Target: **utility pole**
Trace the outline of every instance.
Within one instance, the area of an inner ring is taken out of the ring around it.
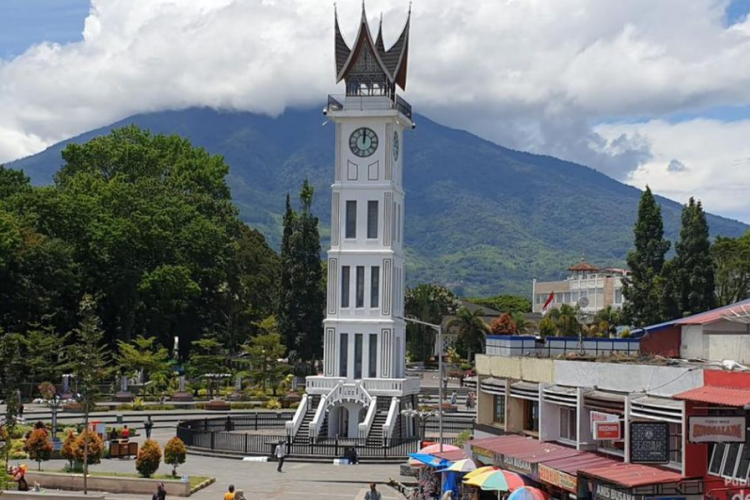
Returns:
[[[437,332],[438,350],[439,391],[438,419],[439,423],[439,451],[443,453],[443,365],[442,361],[443,355],[442,326],[425,322],[414,318],[406,317],[398,317],[404,321],[429,327],[433,329]]]

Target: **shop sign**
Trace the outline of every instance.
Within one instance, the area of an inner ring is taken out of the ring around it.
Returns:
[[[478,446],[472,446],[472,452],[474,460],[478,460],[487,465],[492,465],[494,460],[494,452]]]
[[[551,485],[557,486],[573,493],[577,493],[577,477],[551,468],[539,463],[538,468],[539,479]]]
[[[534,469],[532,464],[526,461],[512,456],[504,455],[502,461],[503,467],[516,472],[526,475],[530,477],[535,477],[534,473]]]
[[[599,500],[637,500],[637,496],[628,492],[613,488],[609,486],[601,484],[598,484],[596,488],[596,498]]]
[[[596,422],[602,421],[611,422],[619,422],[620,416],[618,415],[595,411],[591,411],[590,414],[591,427],[592,433],[595,432],[595,426]]]
[[[608,421],[594,421],[593,438],[596,440],[622,440],[621,430],[621,426],[619,421],[612,422]]]
[[[630,463],[669,463],[670,442],[669,435],[669,424],[666,422],[647,422],[638,421],[630,423]]]
[[[744,443],[746,439],[746,421],[744,416],[734,417],[713,417],[691,416],[689,420],[689,441],[692,443]]]

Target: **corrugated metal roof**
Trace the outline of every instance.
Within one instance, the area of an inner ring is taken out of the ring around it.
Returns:
[[[674,399],[695,401],[726,406],[743,407],[750,404],[750,390],[723,387],[709,386],[704,386],[680,393],[673,396]]]
[[[674,323],[678,325],[705,325],[723,319],[723,315],[727,313],[732,309],[745,305],[746,306],[750,305],[750,298],[742,301],[702,313],[690,316],[676,320]]]
[[[627,488],[631,488],[655,484],[679,483],[683,478],[680,473],[656,467],[637,464],[628,464],[620,462],[603,467],[599,466],[595,466],[579,469],[579,471],[586,475],[623,486]]]
[[[495,453],[520,459],[530,463],[539,463],[571,456],[581,453],[573,448],[547,442],[540,442],[536,439],[529,437],[514,435],[507,435],[496,438],[491,438],[484,440],[473,441],[471,446],[479,446]]]
[[[448,451],[445,451],[441,453],[430,453],[435,457],[436,457],[450,461],[456,461],[461,460],[467,458],[467,456],[464,450],[452,450]]]
[[[614,466],[622,463],[622,462],[593,453],[589,452],[582,452],[577,455],[565,458],[545,462],[543,465],[571,475],[576,475],[579,470],[590,468]]]

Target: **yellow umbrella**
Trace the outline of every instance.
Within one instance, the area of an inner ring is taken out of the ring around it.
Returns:
[[[493,466],[484,466],[486,467],[481,467],[474,470],[466,474],[463,479],[465,482],[475,477],[491,471],[497,470],[497,468]]]

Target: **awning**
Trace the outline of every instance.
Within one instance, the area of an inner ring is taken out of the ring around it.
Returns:
[[[701,402],[725,406],[742,407],[750,404],[750,390],[723,387],[709,386],[703,386],[674,395],[673,399]]]
[[[677,483],[685,479],[678,472],[667,470],[662,468],[637,464],[619,463],[603,467],[599,466],[593,466],[589,468],[579,469],[579,472],[590,477],[629,488],[658,484]]]
[[[435,457],[453,462],[464,459],[468,458],[464,450],[451,450],[449,451],[445,451],[441,453],[440,452],[436,453],[430,453]]]
[[[576,455],[560,459],[545,462],[538,465],[539,471],[539,478],[541,481],[563,489],[575,494],[578,493],[577,473],[581,469],[589,467],[602,467],[615,465],[621,462],[590,452],[582,452]]]

